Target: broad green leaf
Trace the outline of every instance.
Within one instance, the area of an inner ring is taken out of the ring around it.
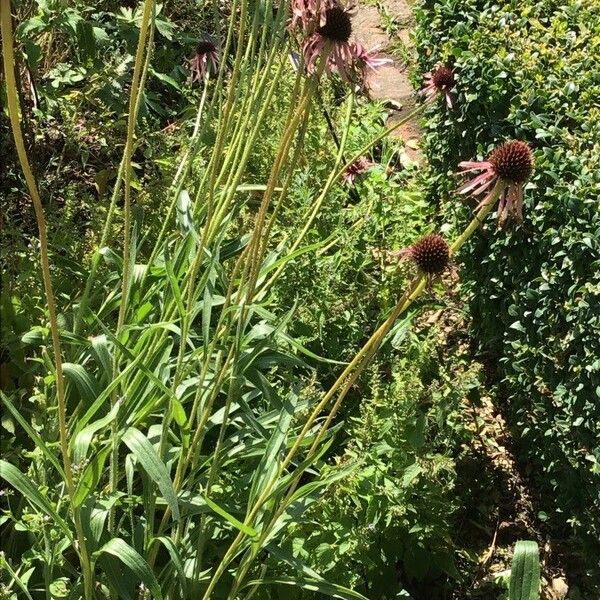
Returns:
[[[509,589],[509,600],[538,600],[540,591],[540,572],[539,551],[537,543],[533,541],[520,541],[516,543],[514,553],[511,570]]]
[[[83,461],[87,456],[88,449],[93,437],[97,432],[110,424],[116,417],[120,408],[121,402],[117,401],[108,414],[87,426],[72,437],[71,445],[73,452],[73,458],[75,463]]]
[[[113,361],[111,346],[106,335],[102,334],[102,335],[95,336],[90,339],[93,351],[98,362],[101,366],[105,376],[110,380],[112,376],[113,369],[112,365]]]
[[[28,502],[39,509],[52,519],[63,531],[72,542],[73,536],[70,528],[66,522],[60,517],[48,499],[41,495],[34,483],[13,465],[3,460],[0,460],[0,477],[6,481],[21,493]]]
[[[85,368],[78,364],[67,362],[63,364],[63,370],[66,380],[75,386],[86,406],[92,405],[101,391],[100,387],[94,376],[87,372]]]
[[[148,564],[141,555],[121,538],[113,538],[93,554],[97,557],[104,553],[111,555],[117,558],[141,581],[145,584],[152,594],[155,600],[162,600],[162,593],[158,582]],[[107,573],[107,577],[111,578],[111,574]]]
[[[153,446],[145,435],[135,428],[129,428],[125,432],[122,438],[123,442],[128,446],[132,453],[145,470],[150,478],[155,482],[170,507],[173,517],[177,521],[180,517],[178,503],[176,494],[166,466],[161,460]]]

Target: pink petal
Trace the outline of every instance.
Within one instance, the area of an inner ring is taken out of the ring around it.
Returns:
[[[458,188],[457,192],[462,194],[467,193],[477,187],[490,182],[494,175],[486,171],[473,179],[467,182]]]

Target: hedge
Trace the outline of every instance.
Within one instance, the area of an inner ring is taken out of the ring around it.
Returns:
[[[518,441],[519,455],[529,462],[533,481],[540,492],[540,508],[559,534],[569,533],[586,544],[587,557],[599,557],[600,518],[600,0],[521,1],[441,0],[423,3],[417,10],[417,39],[423,71],[442,63],[454,65],[457,81],[455,110],[445,110],[442,101],[432,109],[432,118],[426,132],[426,149],[434,172],[432,192],[451,214],[457,227],[469,217],[471,211],[450,191],[457,186],[450,174],[461,160],[483,159],[500,140],[523,139],[534,149],[537,170],[526,188],[525,223],[508,231],[498,230],[491,221],[461,257],[463,282],[468,292],[475,336],[496,368],[507,394],[501,406]]]

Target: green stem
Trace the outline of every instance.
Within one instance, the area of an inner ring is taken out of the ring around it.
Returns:
[[[154,9],[154,0],[145,0],[144,5],[135,60],[129,103],[127,134],[123,160],[124,202],[124,226],[123,269],[120,304],[115,337],[119,338],[123,329],[127,308],[130,281],[131,235],[131,159],[133,150],[135,127],[137,114],[136,110],[137,100],[140,90],[143,60],[150,20]],[[114,493],[118,485],[118,461],[117,418],[112,423],[112,450],[110,460],[109,492]],[[115,509],[113,506],[109,513],[109,531],[115,534]],[[118,372],[119,354],[118,350],[115,346],[113,362],[114,378]],[[117,389],[111,396],[111,406],[114,407],[118,398]]]
[[[55,300],[50,271],[46,222],[42,204],[35,179],[28,158],[20,125],[20,113],[14,69],[15,65],[10,0],[1,0],[0,23],[2,35],[3,60],[6,83],[7,104],[14,141],[21,166],[33,204],[38,229],[40,245],[40,261],[44,288],[47,302],[56,375],[57,405],[59,432],[59,442],[63,463],[67,490],[71,503],[77,539],[78,552],[83,578],[84,597],[88,600],[93,599],[93,576],[92,567],[89,557],[79,509],[74,506],[75,487],[72,466],[68,447],[67,412],[59,330]]]
[[[73,330],[76,335],[80,332],[82,321],[90,301],[91,292],[100,263],[101,255],[99,251],[106,246],[112,228],[112,224],[116,207],[117,201],[120,195],[125,163],[125,156],[124,154],[120,162],[104,226],[102,232],[100,242],[97,249],[92,256],[90,270],[83,293],[76,312],[74,321]],[[151,56],[151,52],[148,52],[146,57],[139,87],[143,89],[147,75]],[[135,118],[137,120],[142,94],[138,94],[136,99],[135,108]],[[148,46],[152,47],[154,36],[154,24],[152,21]]]

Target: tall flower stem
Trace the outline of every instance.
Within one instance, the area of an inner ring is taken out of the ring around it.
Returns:
[[[117,202],[120,195],[123,180],[123,176],[125,164],[125,153],[120,162],[105,222],[98,247],[92,256],[90,270],[83,293],[76,311],[74,320],[73,331],[76,335],[80,332],[82,321],[90,301],[90,297],[95,280],[101,257],[99,250],[103,248],[106,244],[110,234]],[[151,55],[149,50],[145,60],[140,82],[139,89],[143,89],[148,72]],[[148,46],[152,49],[154,34],[154,23],[152,22],[149,35]],[[138,93],[135,104],[135,114],[137,118],[142,97],[142,94]]]
[[[288,252],[288,256],[294,253],[298,248],[305,237],[318,214],[323,203],[327,195],[333,186],[340,178],[348,167],[370,150],[380,141],[387,137],[400,127],[421,113],[424,109],[426,105],[422,104],[415,108],[401,119],[399,122],[388,128],[371,140],[354,155],[341,166],[343,158],[342,153],[344,143],[342,141],[342,150],[339,151],[336,163],[337,169],[333,169],[328,178],[321,192],[304,220],[304,225],[294,241]],[[283,262],[275,271],[271,277],[263,284],[262,289],[263,291],[272,286],[282,272],[285,267],[286,262]]]
[[[3,62],[6,81],[7,104],[13,136],[19,160],[33,204],[38,229],[40,248],[40,260],[43,282],[48,308],[55,367],[55,376],[57,395],[57,407],[60,451],[62,456],[67,492],[70,499],[77,539],[77,549],[83,576],[83,593],[86,600],[93,599],[93,578],[92,565],[89,557],[79,509],[74,505],[75,487],[71,460],[68,446],[67,413],[61,349],[56,307],[50,271],[46,222],[43,207],[35,179],[28,158],[20,125],[20,114],[14,69],[15,65],[10,0],[1,0],[0,23],[2,35]]]
[[[150,20],[154,10],[154,0],[145,0],[144,5],[134,66],[129,103],[127,134],[123,160],[124,214],[123,271],[122,277],[121,297],[115,337],[119,338],[124,325],[127,309],[131,271],[131,159],[133,151],[135,128],[137,117],[136,107],[142,78],[142,71],[143,61]],[[117,420],[115,419],[112,426],[112,449],[110,461],[109,491],[115,492],[118,485],[118,457]],[[115,533],[115,509],[113,506],[109,513],[109,521],[108,528],[111,533]],[[113,365],[114,378],[118,375],[119,352],[115,346]],[[111,396],[111,406],[114,407],[118,398],[117,389]]]

